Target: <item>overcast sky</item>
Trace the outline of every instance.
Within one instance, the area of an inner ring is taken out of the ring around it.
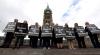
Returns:
[[[12,21],[17,18],[20,22],[23,22],[23,20],[27,20],[29,25],[34,24],[36,22],[37,22],[41,25],[42,25],[43,19],[43,12],[46,7],[47,7],[47,3],[52,11],[53,21],[54,23],[58,23],[60,25],[65,25],[63,24],[67,23],[70,25],[68,26],[73,26],[75,22],[80,23],[78,24],[84,26],[84,23],[87,21],[91,23],[93,23],[97,25],[99,28],[100,26],[100,20],[99,22],[100,18],[100,0],[0,0],[0,30],[0,35],[2,35],[4,34],[1,34],[2,32],[2,31],[7,24],[7,23]]]

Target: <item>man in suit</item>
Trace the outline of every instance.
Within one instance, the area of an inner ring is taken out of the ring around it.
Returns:
[[[86,22],[85,24],[86,26],[85,27],[85,31],[89,33],[88,34],[92,43],[94,48],[100,48],[100,46],[98,38],[96,33],[93,34],[89,28],[89,25],[92,25],[88,23],[90,22]],[[98,28],[97,27],[97,29],[98,29]]]
[[[76,24],[75,22],[74,27],[74,31],[76,39],[78,43],[78,47],[81,48],[86,48],[85,41],[84,42],[84,37],[82,36],[81,38],[78,34],[77,28],[79,27],[77,22]]]

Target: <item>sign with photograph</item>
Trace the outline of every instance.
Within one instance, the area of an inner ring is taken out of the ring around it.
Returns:
[[[75,28],[69,27],[66,31],[66,38],[75,38],[74,29]]]
[[[56,26],[55,29],[56,36],[57,38],[61,37],[65,37],[66,35],[64,31],[64,30],[63,26]]]
[[[43,26],[42,31],[42,36],[40,37],[52,37],[52,31],[51,27],[45,26]]]
[[[95,26],[94,24],[90,24],[88,27],[88,28],[92,34],[100,34],[100,29]]]
[[[83,26],[79,26],[78,25],[77,30],[79,37],[83,37],[88,36],[88,33],[86,33]]]
[[[28,31],[27,28],[29,27],[24,23],[17,23],[17,26],[15,30],[15,34],[22,35],[26,35]]]
[[[29,35],[32,36],[37,36],[38,38],[39,34],[39,26],[38,28],[34,26],[36,25],[31,25],[29,29]]]
[[[15,30],[16,23],[14,22],[9,22],[3,31],[6,32],[14,32]]]

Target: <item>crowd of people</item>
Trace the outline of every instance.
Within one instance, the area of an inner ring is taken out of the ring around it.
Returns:
[[[84,41],[85,37],[86,36],[81,36],[77,33],[79,33],[78,28],[80,28],[83,26],[79,26],[77,22],[76,24],[75,22],[74,27],[69,27],[67,23],[63,26],[59,26],[58,24],[51,26],[49,26],[48,22],[46,25],[42,26],[41,27],[38,23],[34,23],[36,24],[34,25],[29,26],[29,27],[28,29],[28,24],[27,21],[22,22],[24,23],[18,22],[18,19],[16,19],[15,18],[14,23],[16,23],[14,32],[5,32],[6,34],[6,36],[3,43],[1,47],[4,48],[9,48],[13,39],[15,39],[15,44],[14,42],[13,48],[19,48],[24,45],[23,42],[24,42],[24,38],[25,38],[27,34],[29,39],[30,37],[29,46],[33,48],[38,48],[38,47],[50,49],[51,47],[54,48],[63,48],[63,38],[67,39],[68,47],[68,48],[73,49],[74,49],[74,41],[72,40],[76,40],[78,44],[78,47],[81,48],[86,48],[85,39]],[[84,33],[88,33],[88,35],[94,48],[100,48],[100,44],[98,39],[98,35],[100,34],[96,33],[92,33],[90,29],[89,28],[90,25],[89,22],[86,22],[85,25],[86,25],[83,31]],[[95,26],[97,30],[99,30],[95,25],[93,26]],[[44,34],[46,33],[49,35]],[[39,42],[39,46],[38,44]],[[69,32],[70,31],[72,32]],[[70,36],[72,37],[69,37]]]

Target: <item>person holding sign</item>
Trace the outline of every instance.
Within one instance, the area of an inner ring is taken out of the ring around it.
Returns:
[[[89,22],[87,22],[86,21],[85,26],[86,24],[85,31],[89,33],[88,34],[92,43],[95,49],[96,48],[100,48],[99,39],[98,41],[97,33],[98,31],[96,33],[96,30],[98,30],[100,31],[94,24],[89,24]],[[94,33],[94,31],[95,31],[95,32]],[[99,33],[100,33],[100,32],[99,31]]]
[[[23,44],[24,39],[28,32],[28,26],[27,21],[22,22],[24,23],[17,23],[17,25],[15,31],[15,36],[16,40],[14,48],[17,48],[15,47],[19,48],[24,45]]]
[[[58,26],[58,24],[55,25],[55,30],[56,38],[57,48],[63,48],[63,38],[65,35],[63,26]]]
[[[74,41],[72,40],[75,40],[74,28],[68,26],[67,22],[64,27],[64,30],[66,34],[66,37],[65,37],[67,40],[69,50],[70,49],[74,49]]]
[[[78,43],[78,47],[81,48],[86,48],[85,41],[84,40],[84,36],[80,36],[79,33],[84,31],[78,30],[80,27],[79,25],[78,27],[78,23],[75,23],[74,26],[74,31],[76,39]],[[83,27],[83,29],[84,29],[84,28]]]
[[[14,37],[14,33],[17,22],[18,24],[18,19],[15,19],[14,22],[9,22],[5,29],[4,30],[5,34],[6,32],[6,37],[5,37],[3,45],[0,47],[8,48],[10,45]]]
[[[31,47],[36,48],[37,48],[38,41],[39,35],[39,30],[40,32],[39,28],[40,28],[38,24],[39,23],[35,23],[35,25],[31,25],[29,29],[29,33],[30,43]]]
[[[49,49],[50,49],[50,41],[52,37],[52,29],[47,22],[46,25],[43,26],[42,29],[41,37],[43,42],[43,47]]]

